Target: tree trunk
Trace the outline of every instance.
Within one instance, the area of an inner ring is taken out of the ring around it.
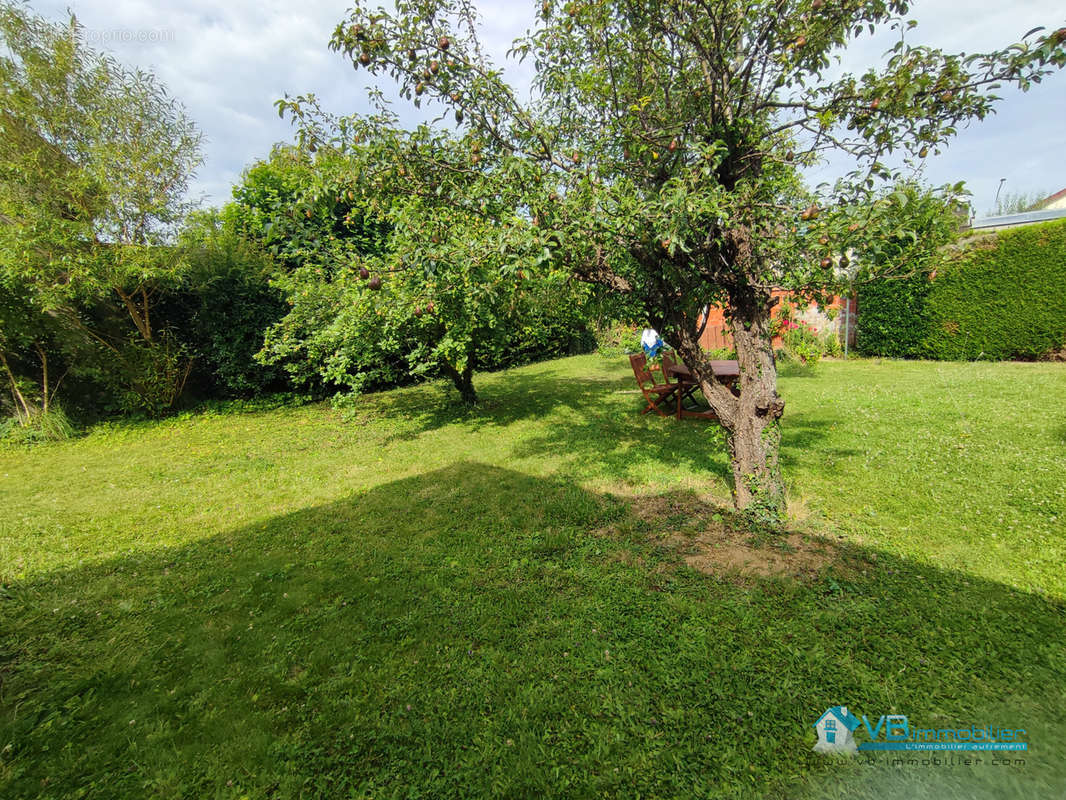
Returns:
[[[773,527],[781,526],[785,517],[785,492],[779,468],[780,422],[785,403],[776,390],[777,373],[770,332],[771,311],[775,303],[767,291],[744,287],[730,294],[728,310],[741,373],[736,386],[732,391],[714,377],[707,354],[699,347],[695,326],[681,324],[676,327],[680,355],[698,381],[702,391],[727,433],[734,484],[734,506],[755,522]]]
[[[149,314],[149,305],[147,293],[141,289],[141,304],[137,302],[132,295],[126,293],[120,287],[115,287],[115,291],[123,303],[143,340],[147,343],[151,344],[153,340]]]
[[[777,374],[770,327],[771,313],[775,303],[768,291],[745,288],[730,294],[730,325],[740,367],[738,407],[734,425],[728,430],[737,509],[746,511],[754,520],[777,526],[785,520],[785,493],[779,467],[780,421],[784,411],[784,401],[777,392]]]
[[[47,415],[49,411],[50,401],[49,370],[47,354],[40,344],[35,342],[35,347],[38,353],[41,364],[42,374],[42,412]]]
[[[477,395],[472,382],[473,368],[472,359],[468,358],[466,364],[461,372],[448,362],[442,362],[442,371],[452,380],[464,403],[468,405],[473,405],[477,403]]]
[[[9,379],[13,398],[15,402],[16,415],[21,426],[28,426],[32,420],[32,413],[24,396],[20,390],[15,376],[8,363],[4,354],[0,350],[0,361]]]

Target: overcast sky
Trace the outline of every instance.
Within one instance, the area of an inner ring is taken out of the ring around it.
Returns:
[[[112,50],[123,62],[151,69],[184,104],[205,134],[205,160],[193,188],[208,203],[224,203],[245,166],[267,155],[273,143],[292,139],[290,123],[279,119],[272,102],[287,94],[316,93],[330,112],[351,113],[368,110],[365,71],[356,72],[326,46],[334,27],[345,15],[347,4],[328,0],[152,0],[38,0],[31,4],[36,11],[59,21],[72,9],[95,46]],[[925,179],[935,184],[965,180],[979,215],[991,208],[1001,178],[1006,178],[1003,192],[1054,192],[1066,187],[1066,75],[1058,74],[1026,94],[1006,89],[996,115],[961,132],[942,155],[928,159]],[[910,16],[920,21],[912,41],[969,53],[1004,46],[1039,24],[1053,29],[1066,24],[1062,0],[972,0],[965,4],[940,0],[917,1]],[[485,43],[497,62],[508,67],[515,82],[528,84],[528,75],[503,60],[508,44],[532,25],[534,4],[481,0]],[[848,53],[847,64],[855,70],[877,62],[892,39],[888,35],[865,39]],[[826,167],[810,175],[816,181],[835,179],[836,167]]]

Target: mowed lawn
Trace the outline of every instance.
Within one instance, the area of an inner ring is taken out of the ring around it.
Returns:
[[[191,414],[157,423],[100,426],[76,441],[0,451],[0,797],[876,797],[1051,797],[1066,793],[1066,365],[833,362],[785,370],[780,384],[787,403],[782,456],[798,538],[826,554],[816,568],[789,569],[793,549],[756,536],[749,544],[786,566],[767,577],[715,565],[716,541],[736,540],[728,511],[728,465],[716,427],[643,415],[624,361],[592,354],[479,377],[480,407],[464,411],[443,383],[361,397],[346,411],[325,405]],[[837,703],[870,718],[903,713],[917,727],[1025,727],[1030,745],[1021,765],[873,765],[812,754],[814,720]]]

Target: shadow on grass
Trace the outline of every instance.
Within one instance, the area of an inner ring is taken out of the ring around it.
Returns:
[[[456,423],[474,428],[505,427],[518,422],[548,418],[566,419],[564,423],[522,438],[515,446],[513,455],[524,459],[566,452],[570,471],[574,478],[601,477],[623,481],[641,472],[642,464],[653,472],[657,462],[707,471],[724,482],[723,495],[728,494],[732,481],[724,431],[715,422],[641,414],[646,403],[629,375],[616,378],[575,377],[569,370],[538,365],[535,369],[504,373],[482,382],[482,403],[472,409],[463,405],[450,393],[433,384],[368,397],[353,408],[354,419],[394,422],[383,442],[415,439],[423,433]],[[795,462],[794,450],[817,447],[828,435],[829,422],[785,415],[780,459],[786,467]],[[837,450],[835,456],[853,455],[855,450]]]
[[[311,796],[542,797],[627,796],[779,797],[862,776],[812,752],[812,722],[836,703],[871,716],[902,712],[933,727],[984,721],[1043,731],[1063,706],[1063,607],[1006,587],[855,547],[852,568],[803,583],[778,578],[745,586],[694,572],[618,499],[507,470],[466,463],[389,484],[343,501],[279,517],[188,546],[142,553],[3,587],[0,607],[0,790],[1,796]],[[1063,778],[1063,741],[1040,740],[1024,770],[1009,773],[1040,797]],[[963,776],[963,796],[997,796],[999,773],[970,769]],[[1003,710],[1011,716],[985,719],[989,709]]]
[[[1063,424],[1057,427],[1056,433],[1058,437],[1062,442],[1064,444],[1066,444],[1066,424]]]
[[[461,423],[479,427],[510,425],[517,421],[552,416],[562,405],[583,412],[603,407],[605,397],[613,393],[634,389],[633,379],[575,377],[569,370],[545,364],[480,376],[479,391],[480,402],[472,407],[463,404],[451,388],[439,382],[370,395],[352,396],[351,408],[357,418],[362,412],[377,418],[403,419],[405,423],[393,438],[412,439],[422,433],[452,424]]]
[[[791,379],[794,378],[813,378],[818,377],[817,365],[806,365],[797,361],[788,361],[778,360],[777,365],[778,377]]]
[[[825,442],[831,438],[829,433],[834,421],[823,419],[813,419],[810,415],[800,414],[789,414],[787,408],[782,422],[782,436],[779,459],[786,472],[799,461],[799,452],[816,449],[823,458],[833,460],[856,455],[862,451],[852,448],[827,447]]]
[[[667,419],[652,413],[640,414],[646,404],[631,376],[618,378],[576,377],[570,370],[539,365],[532,369],[503,373],[481,383],[482,402],[474,408],[466,407],[439,386],[429,385],[373,396],[352,409],[352,419],[387,426],[383,445],[398,440],[412,440],[425,433],[451,424],[476,429],[511,426],[519,422],[552,419],[555,424],[528,429],[514,442],[513,455],[521,459],[565,453],[568,472],[575,480],[592,476],[614,480],[628,480],[646,464],[652,469],[656,463],[694,466],[726,481],[731,476],[722,439],[716,425],[700,421]]]

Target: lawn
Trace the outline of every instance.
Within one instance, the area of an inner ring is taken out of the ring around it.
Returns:
[[[1060,796],[1066,787],[1066,574],[1066,366],[1051,364],[969,364],[859,361],[786,369],[781,382],[787,404],[782,453],[794,520],[790,547],[757,536],[745,545],[784,566],[768,576],[729,566],[717,555],[738,538],[727,509],[728,466],[716,427],[642,415],[624,361],[592,354],[480,377],[481,407],[464,411],[442,383],[363,397],[349,407],[228,408],[151,423],[98,426],[79,440],[0,452],[0,797],[653,797]],[[871,719],[898,713],[927,728],[983,724],[1026,728],[1031,745],[1023,764],[890,767],[812,754],[814,719],[838,702]]]

